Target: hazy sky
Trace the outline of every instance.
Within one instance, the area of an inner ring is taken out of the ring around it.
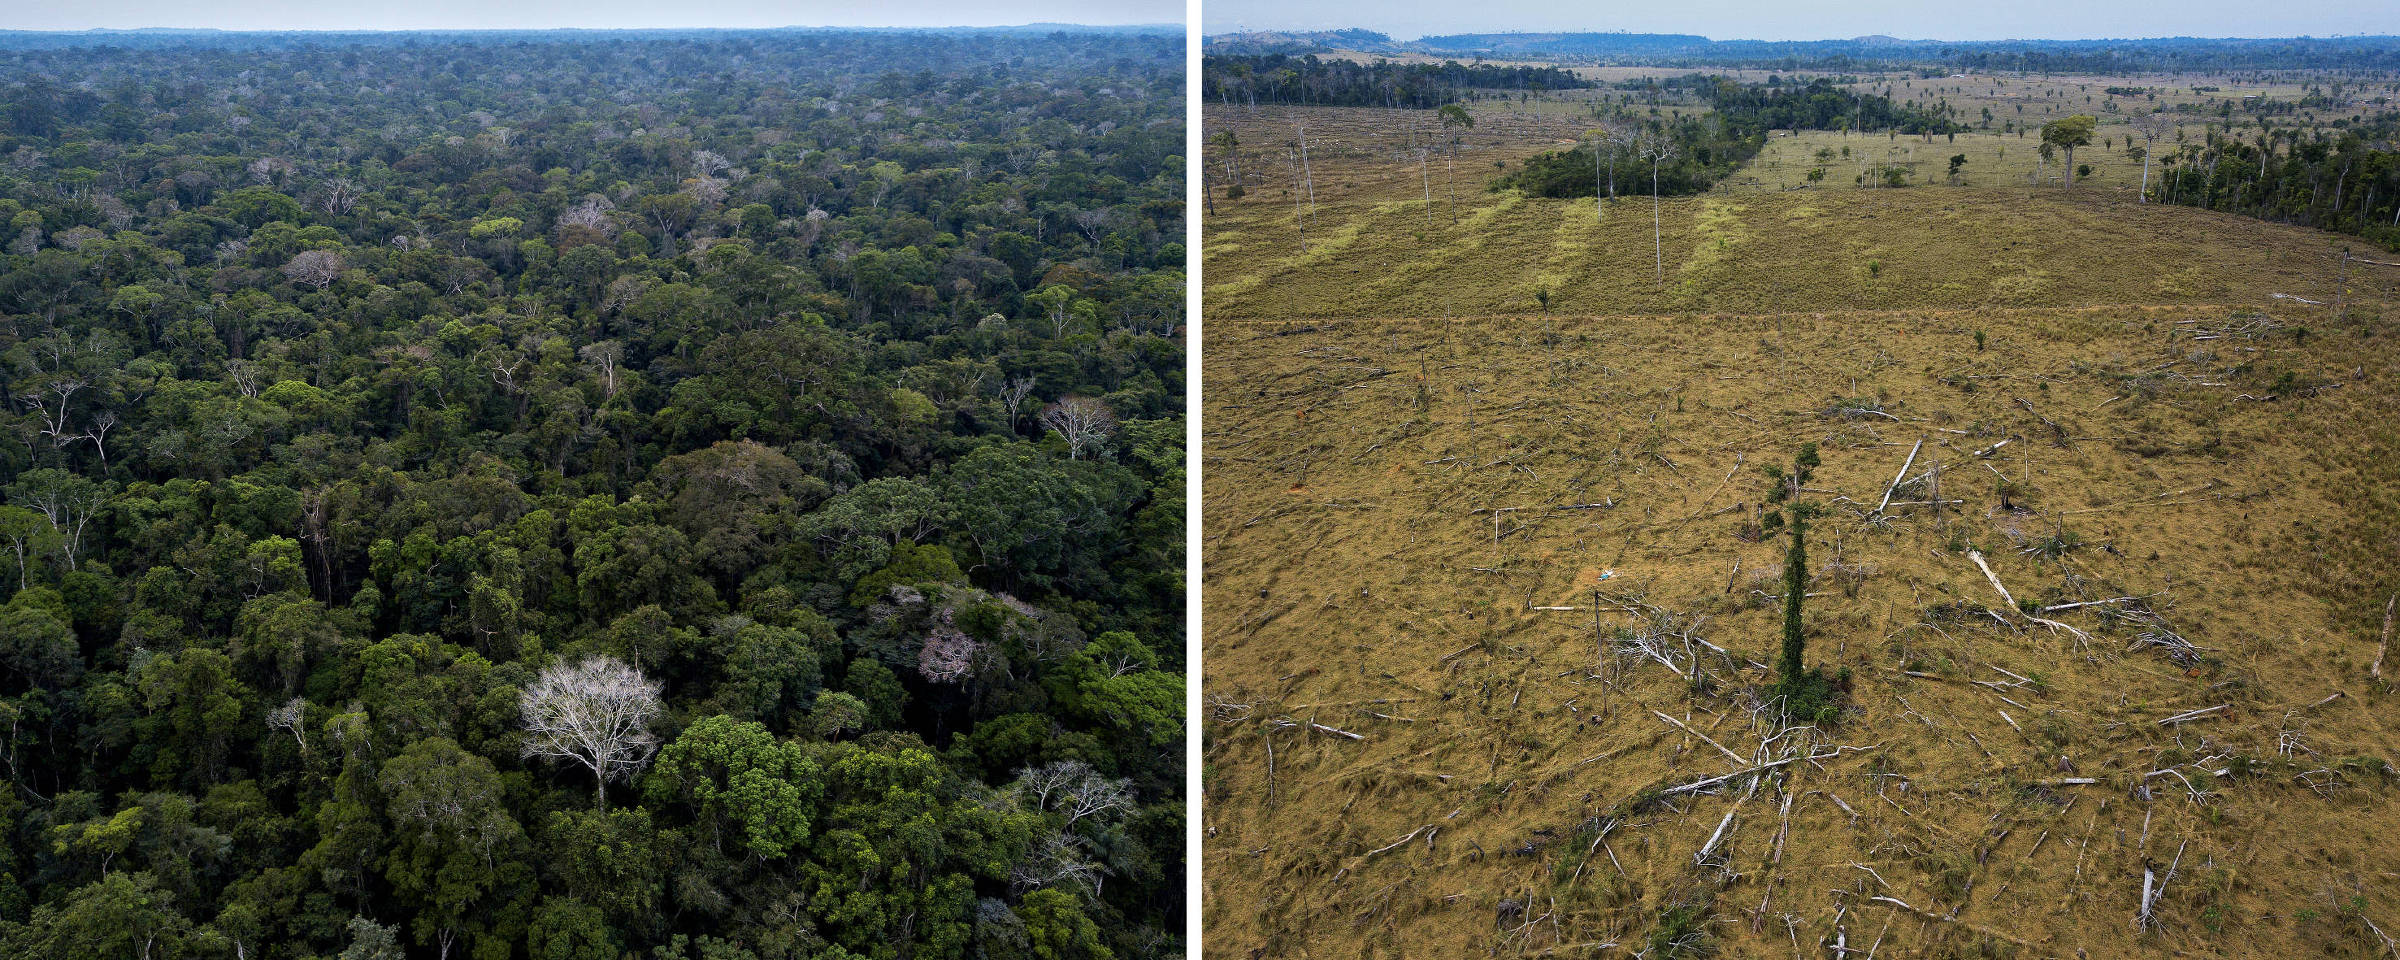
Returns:
[[[1610,31],[1699,34],[1716,39],[1825,39],[1880,34],[1916,39],[2043,39],[2184,36],[2279,36],[2350,34],[2400,34],[2400,3],[2387,0],[1990,0],[1686,0],[1670,3],[1611,1],[1597,3],[1532,0],[1203,0],[1202,28],[1209,35],[1233,30],[1367,28],[1405,40],[1428,34],[1495,32]]]
[[[274,29],[358,29],[677,28],[819,26],[981,26],[1052,22],[1104,25],[1184,22],[1184,0],[855,0],[711,0],[692,4],[651,0],[402,0],[393,3],[356,0],[223,0],[207,4],[183,0],[0,0],[0,29],[73,30],[96,28],[188,27],[239,30]]]

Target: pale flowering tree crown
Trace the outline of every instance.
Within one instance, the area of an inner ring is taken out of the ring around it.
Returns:
[[[597,798],[605,805],[605,784],[612,779],[628,779],[649,761],[658,744],[649,727],[662,710],[661,684],[644,678],[639,671],[612,657],[596,656],[573,663],[552,663],[521,695],[520,704],[528,736],[521,751],[524,756],[573,761],[594,772]]]

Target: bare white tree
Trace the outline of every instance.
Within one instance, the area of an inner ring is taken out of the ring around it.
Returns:
[[[223,362],[229,377],[233,380],[238,392],[245,397],[256,397],[261,389],[259,383],[262,372],[255,362],[241,358],[230,358]]]
[[[617,391],[616,370],[623,357],[624,352],[623,345],[616,340],[604,340],[580,348],[579,353],[585,361],[593,366],[603,376],[605,396],[613,399]]]
[[[295,167],[289,160],[273,157],[264,157],[251,161],[245,168],[258,183],[274,184],[279,182],[294,171]]]
[[[1070,830],[1088,817],[1122,815],[1134,809],[1134,799],[1129,788],[1130,781],[1105,778],[1083,761],[1067,760],[1021,770],[1013,786],[1023,800],[1036,809],[1060,813],[1066,817],[1066,825]]]
[[[308,704],[304,698],[294,696],[282,706],[270,711],[266,718],[267,726],[273,730],[282,730],[294,736],[300,749],[305,753],[307,749],[305,738],[305,711]]]
[[[282,272],[294,282],[315,287],[321,291],[337,279],[344,268],[343,262],[337,254],[327,250],[308,250],[296,255],[282,268]]]
[[[1097,245],[1116,220],[1115,210],[1105,207],[1095,209],[1079,210],[1073,214],[1072,219],[1093,245]]]
[[[1021,377],[1002,381],[997,388],[998,399],[1009,418],[1009,425],[1012,432],[1015,428],[1019,411],[1024,401],[1034,390],[1037,381],[1032,377]]]
[[[1679,144],[1670,136],[1663,132],[1650,134],[1641,145],[1639,154],[1650,160],[1653,170],[1654,264],[1658,281],[1663,282],[1663,232],[1660,221],[1659,180],[1659,168],[1662,162],[1675,159],[1679,156]]]
[[[615,205],[606,197],[599,194],[589,194],[582,200],[559,215],[559,225],[585,227],[607,234],[614,234],[615,222],[609,215]]]
[[[1079,888],[1094,896],[1099,895],[1106,868],[1092,861],[1081,839],[1064,832],[1053,832],[1038,840],[1024,858],[1011,868],[1010,882],[1013,890],[1020,894],[1033,889],[1058,887]]]
[[[1079,459],[1081,453],[1102,443],[1116,431],[1117,424],[1112,411],[1100,400],[1077,396],[1067,396],[1045,408],[1038,417],[1041,423],[1062,435],[1069,443],[1071,459]]]
[[[89,386],[88,380],[72,375],[62,375],[49,378],[36,389],[19,393],[16,399],[37,414],[39,435],[51,437],[54,445],[62,445],[72,440],[74,435],[71,431],[71,400],[73,395]]]
[[[595,773],[597,802],[605,808],[605,784],[610,778],[627,779],[650,759],[658,744],[649,726],[663,708],[660,683],[647,680],[638,671],[611,657],[593,657],[571,664],[553,663],[522,693],[520,704],[529,736],[521,751],[524,756],[575,761]]]
[[[699,177],[685,181],[685,191],[695,199],[703,208],[714,208],[720,205],[729,193],[725,180],[709,177]]]
[[[119,423],[118,415],[113,411],[102,411],[91,419],[85,433],[80,438],[93,444],[104,465],[108,462],[105,435]]]
[[[713,178],[731,168],[731,164],[723,155],[707,150],[695,150],[691,155],[692,166],[698,176],[704,178]]]
[[[364,192],[358,183],[347,178],[335,177],[325,182],[319,200],[320,207],[326,212],[337,215],[346,214],[355,207]]]
[[[2146,142],[2142,150],[2143,167],[2140,188],[2137,194],[2137,203],[2147,203],[2147,186],[2151,161],[2160,140],[2175,130],[2175,120],[2155,112],[2135,116],[2132,122],[2134,129]]]

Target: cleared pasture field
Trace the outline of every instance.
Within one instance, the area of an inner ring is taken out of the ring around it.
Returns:
[[[1443,158],[1394,148],[1412,118],[1387,111],[1232,111],[1208,119],[1254,145],[1306,123],[1316,199],[1277,166],[1204,222],[1204,872],[1207,957],[1663,956],[1662,940],[1697,934],[1721,956],[2014,956],[2378,956],[2400,924],[2399,694],[2369,673],[2400,558],[2400,269],[2339,264],[2342,237],[2185,209],[2133,204],[2110,166],[2083,187],[1731,188],[1660,204],[1664,256],[1654,254],[1648,197],[1620,198],[1596,224],[1592,204],[1484,192],[1488,171],[1565,139],[1537,121],[1477,127],[1458,152],[1455,202]],[[1809,660],[1848,675],[1847,710],[1823,726],[1783,727],[1758,710],[1778,629],[1783,539],[1760,530],[1766,475],[1812,442],[1824,458],[1801,496],[1830,510],[1810,527]],[[2135,927],[2144,882],[2173,868],[2147,930]]]
[[[1599,955],[1592,943],[1636,944],[1686,906],[1731,957],[1882,939],[1894,956],[2281,955],[2293,942],[2363,957],[2398,914],[2389,686],[2366,677],[2391,556],[2395,452],[2395,353],[2387,325],[2282,309],[2259,340],[2194,340],[2240,311],[2195,306],[1773,315],[1486,317],[1457,321],[1216,322],[1208,328],[1206,422],[1207,907],[1209,956]],[[1835,505],[1812,538],[1811,660],[1851,675],[1851,713],[1820,731],[1776,732],[1749,712],[1769,675],[1782,546],[1752,539],[1769,464],[1808,441],[1824,452],[1809,498]],[[1710,795],[1643,803],[1643,794],[1786,756],[1794,742],[1850,751]],[[2138,937],[2131,926],[2145,863],[2161,873],[2180,848],[2184,863],[2158,908],[2166,929]],[[1983,556],[2013,596],[2044,607],[2129,596],[2140,601],[2048,613],[2088,637],[2031,624],[1990,586],[1971,557]],[[1914,474],[1940,461],[1940,482],[1912,486],[1888,522],[1864,518],[1919,439]],[[1664,644],[1671,666],[1600,643],[1624,630],[1690,636]],[[2138,638],[2164,630],[2197,647],[2189,659]],[[2318,392],[2268,401],[2287,372]],[[1866,397],[1881,415],[1837,411]]]

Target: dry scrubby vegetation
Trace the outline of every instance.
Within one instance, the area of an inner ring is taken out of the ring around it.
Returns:
[[[1461,135],[1456,208],[1443,182],[1447,144],[1429,113],[1261,108],[1211,113],[1208,131],[1237,130],[1254,181],[1207,220],[1204,455],[1206,944],[1210,956],[1867,956],[2375,955],[2400,949],[2400,875],[2389,867],[2399,744],[2381,643],[2400,541],[2400,397],[2390,320],[2395,268],[2339,265],[2344,238],[2212,213],[2030,186],[1716,193],[1664,201],[1655,251],[1646,196],[1609,206],[1481,191],[1493,168],[1556,146],[1575,121],[1490,103]],[[1788,538],[1776,506],[1812,503],[1801,609],[1807,661],[1828,679],[1827,708],[1793,718],[1774,708]],[[1300,126],[1309,131],[1308,169],[1280,154]],[[1793,463],[1812,443],[1819,463],[1797,480]]]

